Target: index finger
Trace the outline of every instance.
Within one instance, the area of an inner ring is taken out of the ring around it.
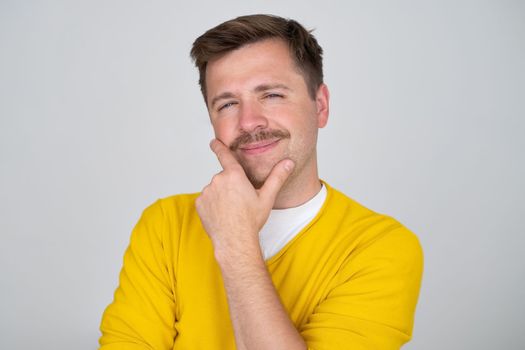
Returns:
[[[224,143],[217,139],[213,139],[210,143],[210,147],[217,157],[223,169],[226,169],[239,164],[237,160],[233,155],[229,149]]]

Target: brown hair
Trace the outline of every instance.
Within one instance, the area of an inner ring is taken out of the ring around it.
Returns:
[[[310,95],[314,100],[318,88],[323,82],[322,57],[323,50],[319,45],[315,37],[300,24],[293,20],[271,15],[258,14],[238,17],[225,22],[207,31],[194,41],[190,55],[199,71],[199,84],[206,103],[207,95],[205,78],[207,63],[212,59],[239,48],[244,45],[271,38],[278,38],[284,40],[289,46],[292,57],[305,80]]]

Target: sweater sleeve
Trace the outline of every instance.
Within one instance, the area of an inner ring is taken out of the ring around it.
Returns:
[[[102,335],[99,341],[102,350],[172,349],[176,331],[174,327],[175,317],[175,300],[172,283],[168,272],[167,261],[163,245],[162,238],[167,229],[167,223],[162,211],[161,203],[157,202],[145,210],[141,218],[133,230],[128,248],[125,253],[123,267],[120,274],[119,285],[114,295],[114,300],[105,310],[100,327]]]
[[[375,349],[390,350],[398,349],[411,338],[415,309],[418,297],[423,267],[422,249],[416,236],[403,227],[399,227],[354,252],[336,274],[333,285],[327,296],[316,308],[300,331],[308,346],[312,350],[336,349],[369,350]]]

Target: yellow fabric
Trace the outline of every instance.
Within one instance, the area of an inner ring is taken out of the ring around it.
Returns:
[[[326,201],[317,216],[291,241],[266,263],[275,286],[288,313],[310,349],[322,350],[347,349],[398,349],[411,338],[415,309],[421,281],[423,260],[422,251],[416,236],[392,218],[372,212],[326,184],[328,191]],[[174,196],[160,200],[145,210],[133,232],[113,302],[107,308],[102,318],[100,343],[103,350],[132,349],[235,349],[234,337],[220,271],[215,260],[211,243],[202,227],[194,206],[195,194]]]

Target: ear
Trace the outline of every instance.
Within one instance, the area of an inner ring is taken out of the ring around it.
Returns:
[[[318,123],[318,128],[322,128],[326,126],[328,120],[329,110],[329,91],[327,85],[323,83],[319,87],[316,94],[316,103]]]

